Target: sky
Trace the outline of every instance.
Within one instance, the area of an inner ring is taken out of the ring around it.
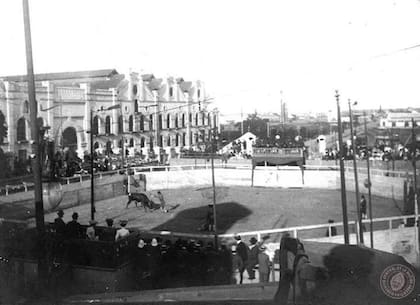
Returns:
[[[114,68],[124,74],[130,69],[144,73],[152,73],[157,77],[175,76],[190,80],[200,80],[205,83],[208,96],[221,112],[222,120],[238,119],[242,113],[280,112],[280,99],[287,103],[290,113],[336,111],[335,90],[339,90],[341,102],[346,103],[348,99],[357,100],[359,109],[407,107],[420,107],[420,46],[420,0],[167,0],[29,0],[35,73],[59,72]],[[0,47],[0,75],[26,74],[22,0],[0,0],[0,26],[2,30]]]

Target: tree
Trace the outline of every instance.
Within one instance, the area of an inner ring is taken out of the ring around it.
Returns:
[[[7,136],[8,128],[6,124],[6,120],[4,115],[2,111],[0,111],[0,144],[3,144],[4,142],[4,140]]]

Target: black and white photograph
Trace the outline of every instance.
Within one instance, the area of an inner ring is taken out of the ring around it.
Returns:
[[[177,304],[182,305],[409,305],[420,304],[420,227],[419,223],[420,165],[420,0],[109,0],[0,0],[0,244],[0,305],[147,305]]]

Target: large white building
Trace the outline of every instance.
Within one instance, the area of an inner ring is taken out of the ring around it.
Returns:
[[[200,143],[209,139],[211,129],[219,127],[219,114],[217,109],[211,107],[203,82],[199,81],[190,82],[180,78],[156,78],[153,74],[143,75],[131,71],[124,75],[113,69],[91,71],[39,74],[35,76],[38,107],[38,124],[45,127],[48,137],[54,140],[58,148],[74,149],[80,157],[85,153],[90,151],[90,130],[94,131],[93,144],[97,151],[106,153],[111,150],[118,154],[123,143],[131,156],[141,154],[148,157],[153,152],[158,156],[165,153],[173,157],[183,149],[198,149]],[[26,159],[30,149],[30,121],[26,76],[0,76],[0,111],[5,115],[8,134],[1,147],[4,151],[17,152],[20,159]]]
[[[416,125],[416,126],[420,126],[420,113],[416,112],[388,112],[386,117],[380,119],[380,124],[379,128],[412,128],[412,120],[413,118]]]

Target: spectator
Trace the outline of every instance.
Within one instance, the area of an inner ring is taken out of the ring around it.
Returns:
[[[269,277],[271,264],[269,257],[266,252],[266,248],[263,244],[259,249],[258,259],[258,263],[259,267],[258,266],[259,274],[259,282],[264,283],[269,281]]]
[[[336,236],[337,234],[337,230],[335,226],[331,226],[331,227],[330,231],[329,229],[327,229],[326,234],[327,237],[332,236]],[[334,223],[334,220],[330,219],[329,218],[328,223]],[[330,234],[331,231],[331,236]]]
[[[77,239],[82,237],[82,228],[80,224],[78,222],[78,213],[76,212],[75,211],[72,215],[72,220],[66,224],[66,234],[68,239]]]
[[[98,237],[96,233],[96,227],[97,221],[93,220],[90,220],[89,222],[89,226],[86,231],[86,235],[88,240],[98,240]]]
[[[237,247],[236,245],[232,245],[231,249],[232,253],[232,284],[236,284],[237,282],[237,278],[243,268],[243,263],[242,259],[237,253]]]
[[[258,255],[259,251],[257,243],[257,239],[253,236],[250,240],[250,242],[248,254],[248,259],[246,267],[249,278],[251,280],[255,279],[255,271],[254,269],[258,263]]]
[[[57,234],[64,235],[66,230],[66,225],[64,221],[63,220],[64,213],[63,210],[60,209],[57,213],[58,217],[56,219],[55,217],[54,224],[55,230]]]
[[[234,238],[236,239],[237,243],[237,252],[238,254],[241,258],[243,262],[243,266],[242,267],[239,271],[240,279],[240,284],[242,284],[243,280],[243,273],[248,262],[248,247],[242,241],[240,236],[239,235],[235,235]]]
[[[102,234],[100,234],[99,239],[102,241],[115,241],[116,230],[113,226],[113,219],[109,218],[108,218],[105,220],[107,224],[107,226],[102,230]]]
[[[123,238],[128,236],[129,234],[129,230],[125,228],[128,222],[127,220],[121,220],[120,223],[121,228],[116,231],[115,240],[116,241],[117,241]]]

